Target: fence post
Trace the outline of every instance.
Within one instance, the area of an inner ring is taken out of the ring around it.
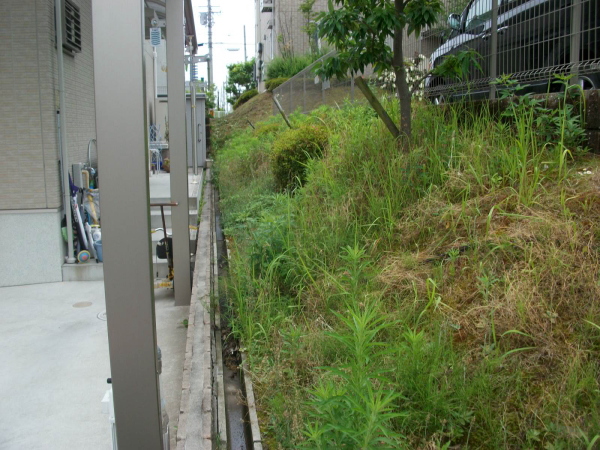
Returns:
[[[289,111],[290,115],[294,110],[293,105],[293,82],[292,77],[289,81],[290,85],[290,91],[289,96],[290,94],[290,100],[289,102],[290,106]]]
[[[306,113],[306,73],[304,72],[302,76],[303,78],[303,113]]]
[[[575,75],[571,79],[571,84],[578,84],[578,77],[580,57],[581,31],[581,17],[582,15],[581,0],[573,0],[572,4],[571,19],[571,26],[570,45],[571,73]]]
[[[350,96],[351,102],[354,102],[354,73],[351,73],[350,82]]]
[[[493,81],[497,78],[498,74],[497,72],[498,52],[498,36],[497,32],[498,26],[498,0],[492,0],[492,15],[491,22],[492,22],[490,46],[490,80]],[[496,97],[496,84],[490,84],[490,100],[494,100]]]

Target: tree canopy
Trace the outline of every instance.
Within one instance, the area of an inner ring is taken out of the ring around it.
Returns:
[[[376,72],[392,69],[396,76],[396,86],[401,108],[401,132],[410,138],[411,131],[410,106],[411,96],[407,82],[402,45],[405,31],[407,35],[415,34],[417,38],[423,28],[434,24],[443,9],[442,0],[329,0],[328,11],[321,13],[319,17],[319,35],[333,45],[338,52],[336,56],[325,61],[318,71],[319,75],[329,78],[335,76],[344,78],[351,72],[364,71],[365,67],[371,64]],[[391,49],[386,40],[393,35],[393,45]],[[342,7],[334,9],[334,3]]]
[[[228,73],[228,80],[224,90],[231,95],[227,102],[234,105],[242,93],[248,90],[256,88],[256,83],[254,77],[254,58],[246,62],[243,62],[227,65]]]

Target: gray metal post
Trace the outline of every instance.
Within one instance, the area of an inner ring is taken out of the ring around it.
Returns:
[[[149,199],[146,104],[145,99],[143,48],[144,1],[103,0],[92,2],[96,121],[99,173],[102,191],[101,200],[105,291],[110,361],[118,446],[122,449],[141,448],[151,450],[162,449],[160,398],[158,375],[149,211]]]
[[[306,73],[304,72],[302,76],[303,82],[303,112],[305,113],[307,112],[306,105]]]
[[[69,162],[67,140],[67,121],[64,78],[63,46],[62,25],[62,4],[59,0],[55,0],[55,21],[56,33],[57,53],[59,100],[59,104],[60,114],[57,114],[57,124],[61,158],[61,167],[63,198],[64,213],[66,219],[67,241],[67,254],[64,260],[71,265],[77,261],[74,255],[73,237],[71,211],[71,202],[69,178]]]
[[[571,19],[570,51],[570,57],[572,66],[571,73],[575,75],[571,79],[571,84],[578,84],[578,77],[580,57],[581,39],[581,23],[582,11],[581,0],[573,0],[572,4]]]
[[[192,148],[188,150],[192,152],[193,170],[194,175],[198,175],[198,163],[197,144],[196,146],[197,139],[196,135],[197,125],[196,100],[196,85],[195,81],[190,81],[190,94],[191,116],[191,140]]]
[[[173,207],[172,212],[173,249],[175,302],[176,306],[189,305],[191,296],[189,230],[188,185],[186,122],[186,106],[184,56],[185,43],[184,38],[184,5],[183,0],[168,0],[166,7],[166,21],[168,37],[167,42],[167,59],[168,75],[167,79],[168,99],[170,166],[170,180],[171,200],[178,203],[178,207]]]
[[[207,0],[207,14],[208,36],[208,43],[209,59],[207,63],[207,72],[208,90],[210,90],[213,84],[213,51],[212,28],[212,13],[211,0]]]
[[[199,166],[205,168],[206,166],[206,150],[207,152],[206,143],[206,117],[205,113],[206,103],[206,96],[201,94],[200,100],[196,109],[197,127],[197,137],[198,141],[194,145],[198,145],[200,142],[200,149]]]
[[[492,23],[490,45],[490,78],[493,82],[497,78],[498,44],[498,36],[497,32],[498,26],[498,0],[492,0],[492,14],[491,21]],[[490,88],[490,100],[496,99],[496,85],[491,83]]]

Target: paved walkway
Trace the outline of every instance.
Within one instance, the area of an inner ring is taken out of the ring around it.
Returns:
[[[0,334],[2,341],[0,348],[0,399],[0,449],[61,449],[109,449],[111,440],[108,417],[102,413],[101,400],[107,388],[106,379],[110,374],[106,322],[103,315],[105,310],[103,282],[65,282],[0,288]],[[170,419],[172,442],[174,448],[181,392],[182,373],[187,331],[182,322],[188,317],[188,307],[175,307],[169,292],[163,290],[156,293],[156,314],[158,343],[162,350],[163,362],[162,388]]]

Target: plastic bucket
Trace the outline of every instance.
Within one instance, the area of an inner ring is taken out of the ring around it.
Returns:
[[[102,262],[103,261],[102,244],[102,240],[101,240],[94,242],[94,245],[98,259],[98,261]]]

